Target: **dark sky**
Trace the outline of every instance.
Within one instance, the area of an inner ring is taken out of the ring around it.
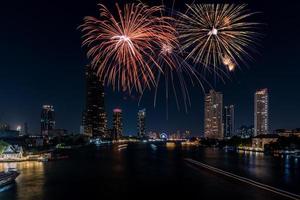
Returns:
[[[42,104],[51,104],[55,106],[57,127],[78,132],[81,121],[81,114],[84,108],[84,67],[88,62],[81,47],[80,40],[81,33],[76,29],[82,22],[84,16],[88,15],[97,16],[96,0],[48,0],[32,0],[20,1],[2,1],[0,8],[0,22],[1,26],[0,37],[0,120],[9,123],[13,129],[19,124],[28,123],[30,132],[38,132],[40,113]],[[218,90],[224,93],[224,104],[236,104],[236,126],[253,124],[253,95],[256,89],[266,87],[270,90],[270,129],[300,127],[300,85],[298,81],[300,70],[299,66],[300,60],[300,32],[298,16],[300,9],[300,1],[282,2],[262,0],[256,0],[249,3],[249,8],[253,11],[259,11],[263,12],[257,17],[263,22],[267,24],[264,30],[265,37],[261,43],[262,47],[258,47],[260,54],[255,56],[255,62],[249,64],[249,68],[241,66],[242,70],[237,70],[230,79],[223,83],[219,80],[214,86]],[[190,93],[192,100],[192,105],[187,114],[183,111],[178,111],[173,100],[169,104],[169,116],[167,120],[164,96],[162,95],[158,101],[158,105],[154,110],[152,94],[146,94],[139,107],[147,107],[147,130],[168,131],[190,129],[196,136],[203,131],[203,91],[199,88],[193,88]],[[120,93],[114,93],[107,87],[106,108],[111,118],[111,110],[117,106],[123,108],[125,132],[128,134],[136,132],[136,113],[139,108],[136,98]],[[184,11],[183,0],[180,4],[176,4],[178,10]],[[101,1],[112,4],[112,0]]]

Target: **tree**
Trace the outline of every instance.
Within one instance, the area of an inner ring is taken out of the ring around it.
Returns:
[[[3,141],[0,141],[0,154],[2,154],[2,153],[7,146],[9,146],[9,144]]]

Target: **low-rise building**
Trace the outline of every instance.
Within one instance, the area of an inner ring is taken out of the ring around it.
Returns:
[[[0,158],[7,160],[15,160],[22,159],[23,157],[23,148],[21,146],[13,145],[8,145],[3,151],[1,155],[0,154]]]
[[[252,138],[252,148],[263,150],[264,150],[266,145],[270,144],[272,142],[276,142],[278,140],[279,136],[280,135],[274,134],[261,134],[257,136]]]
[[[300,128],[295,128],[297,129],[276,129],[274,132],[274,134],[279,134],[277,135],[282,136],[287,137],[295,135],[296,136],[300,137]]]
[[[30,136],[25,139],[25,143],[28,148],[30,148],[43,147],[45,143],[44,139],[45,140],[46,139],[42,136],[41,136],[34,135]]]

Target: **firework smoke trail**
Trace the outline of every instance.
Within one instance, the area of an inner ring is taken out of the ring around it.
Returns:
[[[245,64],[247,60],[253,60],[248,50],[254,50],[251,48],[256,45],[260,35],[257,30],[259,23],[249,22],[250,17],[256,13],[249,12],[246,8],[246,4],[239,5],[229,4],[192,4],[188,6],[188,10],[184,15],[182,12],[178,25],[179,38],[182,44],[182,48],[187,52],[186,60],[190,58],[196,63],[203,63],[206,68],[210,68],[213,67],[213,71],[221,70],[221,72],[232,71],[241,62]],[[227,69],[224,70],[220,67],[224,65]]]
[[[162,70],[156,60],[155,50],[160,47],[162,41],[174,41],[173,34],[175,30],[169,23],[169,18],[158,14],[163,10],[163,6],[154,6],[150,7],[141,3],[138,4],[126,4],[122,10],[117,3],[116,6],[118,15],[114,16],[103,4],[99,4],[100,18],[90,17],[86,17],[83,25],[79,26],[83,33],[83,41],[82,45],[88,48],[87,56],[91,59],[91,65],[97,69],[97,73],[100,79],[107,85],[112,85],[114,89],[130,92],[134,90],[140,93],[146,88],[150,88],[156,85],[156,79],[153,70]]]

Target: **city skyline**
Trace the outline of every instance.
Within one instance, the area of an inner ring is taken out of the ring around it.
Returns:
[[[43,9],[32,1],[16,5],[7,2],[3,4],[5,12],[10,12],[13,8],[19,11],[14,15],[4,20],[3,25],[6,30],[12,30],[12,34],[8,32],[2,33],[1,38],[7,38],[3,43],[1,50],[4,71],[0,76],[0,83],[4,86],[9,82],[9,86],[2,88],[2,101],[0,105],[0,120],[9,123],[13,129],[27,121],[30,132],[39,133],[39,123],[40,107],[45,104],[55,105],[57,127],[67,129],[73,132],[78,132],[84,107],[84,68],[88,62],[83,52],[80,48],[80,33],[76,30],[85,15],[96,13],[95,0],[83,3],[57,2],[46,2],[48,9]],[[236,104],[236,127],[243,125],[254,125],[253,116],[253,93],[259,88],[268,88],[270,95],[270,130],[281,128],[297,128],[300,122],[296,115],[300,112],[299,97],[296,93],[294,98],[281,98],[283,92],[296,92],[299,88],[293,81],[300,73],[296,66],[299,60],[293,48],[299,39],[297,36],[299,32],[298,27],[293,31],[286,32],[282,28],[287,18],[293,25],[295,22],[290,10],[297,10],[298,5],[274,5],[271,10],[268,3],[255,1],[248,5],[263,13],[260,16],[267,25],[266,36],[262,42],[262,46],[259,50],[262,54],[256,57],[256,61],[248,64],[250,69],[236,70],[230,79],[225,84],[218,80],[213,84],[215,91],[221,91],[224,95],[224,104]],[[109,114],[110,123],[112,119],[111,111],[115,107],[123,108],[124,130],[126,134],[134,134],[136,130],[136,114],[139,109],[145,107],[147,111],[147,128],[159,131],[170,131],[191,129],[192,133],[198,135],[203,132],[203,100],[204,92],[199,89],[191,89],[192,105],[187,114],[183,111],[178,111],[174,102],[169,102],[169,116],[167,120],[164,101],[160,101],[155,110],[153,104],[153,97],[149,93],[143,98],[139,108],[137,96],[124,94],[110,91],[112,88],[106,88],[107,102],[110,102],[106,109]],[[20,20],[24,22],[21,28],[16,31],[13,25],[15,20]],[[282,20],[278,11],[287,17]],[[53,10],[57,11],[55,16],[49,15]],[[281,120],[281,115],[287,116],[286,120]],[[20,33],[20,37],[15,37],[14,33]],[[65,13],[63,8],[68,8],[69,12]],[[45,20],[50,26],[43,24]],[[44,14],[37,10],[44,10]],[[42,48],[47,44],[47,49]],[[24,10],[30,10],[24,14]],[[21,59],[13,59],[14,56]],[[207,87],[206,92],[211,88]],[[58,34],[55,30],[60,30]],[[294,38],[292,42],[289,38]],[[39,50],[44,49],[44,53]]]
[[[278,200],[289,199],[300,200],[300,97],[298,79],[300,75],[300,58],[299,53],[300,35],[299,20],[295,15],[300,9],[300,2],[282,2],[223,0],[84,0],[79,1],[63,0],[28,0],[24,1],[5,1],[1,4],[0,59],[1,63],[0,88],[0,200],[63,200],[139,198],[145,196],[151,199],[163,198],[208,199]]]

